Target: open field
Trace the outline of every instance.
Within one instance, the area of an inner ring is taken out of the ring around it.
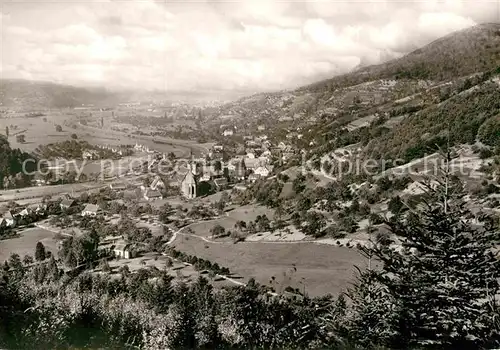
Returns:
[[[304,284],[307,293],[312,296],[319,296],[329,293],[337,295],[348,286],[354,275],[354,265],[362,267],[366,266],[366,260],[354,249],[307,243],[275,243],[243,242],[237,244],[229,243],[207,243],[196,237],[187,237],[179,235],[172,246],[176,249],[185,253],[216,262],[221,266],[228,267],[230,271],[245,277],[245,281],[252,277],[261,283],[268,284],[273,276],[280,283],[285,283],[302,290]],[[296,266],[296,272],[292,272],[294,263]]]
[[[248,223],[250,221],[255,221],[258,215],[266,215],[272,221],[274,214],[274,209],[270,208],[260,205],[245,205],[247,206],[242,206],[228,212],[227,213],[228,217],[235,220],[242,220]]]
[[[112,130],[109,125],[105,125],[104,129],[76,124],[76,128],[69,127],[65,122],[75,123],[77,117],[76,113],[71,110],[53,110],[44,112],[46,116],[29,118],[25,116],[25,113],[11,113],[5,118],[0,118],[0,130],[3,135],[6,126],[10,128],[10,135],[9,140],[12,148],[19,148],[25,151],[30,152],[34,151],[39,145],[58,142],[70,139],[73,133],[77,135],[79,139],[87,141],[92,144],[96,144],[117,146],[119,145],[140,143],[160,152],[168,153],[173,152],[179,157],[185,157],[189,156],[191,149],[196,156],[206,151],[210,145],[200,145],[194,142],[167,138],[154,138],[162,141],[162,143],[157,143],[153,142],[153,137],[148,136],[132,135]],[[17,132],[21,132],[25,135],[26,143],[18,143],[15,136]],[[63,132],[56,132],[55,126],[60,124],[63,128]]]
[[[77,124],[77,128],[80,132],[85,131],[90,133],[95,137],[118,138],[122,144],[132,144],[139,143],[149,147],[149,148],[163,153],[174,152],[179,157],[189,157],[192,149],[194,156],[201,156],[203,153],[208,151],[208,145],[201,145],[195,142],[184,140],[178,140],[170,138],[139,135],[132,135],[106,128],[102,129],[90,126],[85,126],[81,124]],[[160,140],[162,143],[153,142],[153,140]]]
[[[31,228],[19,232],[20,236],[15,238],[4,240],[0,240],[0,261],[3,261],[9,258],[12,253],[17,253],[22,257],[27,254],[34,256],[35,249],[37,242],[41,241],[47,250],[55,254],[57,253],[57,244],[53,232],[39,228]]]
[[[74,132],[70,129],[63,126],[63,132],[56,132],[55,127],[58,124],[62,125],[65,117],[61,112],[55,112],[49,111],[45,117],[38,117],[28,118],[23,115],[25,114],[15,114],[10,116],[10,118],[0,118],[0,129],[2,134],[4,134],[5,127],[9,127],[10,131],[10,135],[8,139],[12,148],[19,148],[25,151],[30,152],[34,151],[38,145],[58,142],[70,139],[70,135]],[[21,133],[25,135],[26,143],[18,143],[15,136],[17,133]],[[42,119],[47,118],[46,122]]]
[[[223,227],[227,230],[234,230],[234,226],[237,221],[233,219],[228,217],[223,217],[221,218],[204,222],[201,222],[189,225],[189,228],[193,230],[194,234],[201,237],[210,237],[211,235],[210,231],[214,226],[219,225]],[[183,232],[187,232],[184,229]]]

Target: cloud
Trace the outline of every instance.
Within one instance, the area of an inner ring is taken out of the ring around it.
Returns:
[[[498,21],[499,14],[495,4],[487,0],[467,1],[435,1],[407,2],[390,0],[364,1],[323,1],[295,2],[252,0],[242,0],[237,2],[204,1],[200,2],[109,1],[50,3],[45,7],[34,5],[6,3],[0,17],[4,32],[2,44],[2,74],[15,77],[26,77],[77,84],[98,83],[111,87],[141,87],[153,89],[226,89],[245,88],[255,90],[289,88],[351,70],[359,64],[374,64],[396,57],[449,33],[481,22]]]

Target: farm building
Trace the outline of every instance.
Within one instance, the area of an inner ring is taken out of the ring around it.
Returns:
[[[63,199],[60,204],[60,208],[63,210],[66,210],[70,208],[75,205],[75,200],[66,198],[67,199]]]
[[[100,211],[100,209],[98,205],[92,204],[87,204],[81,214],[83,216],[96,216]]]
[[[130,259],[134,257],[134,253],[131,249],[131,244],[121,243],[120,244],[116,244],[113,248],[113,254],[117,257],[121,258]]]
[[[146,189],[144,194],[144,198],[149,201],[152,200],[158,200],[163,198],[161,193],[159,191],[151,189]]]
[[[114,183],[110,184],[110,189],[117,191],[122,191],[127,189],[127,185],[125,183],[117,182],[118,183]]]
[[[232,136],[234,132],[232,131],[234,130],[228,129],[226,130],[224,130],[223,135],[224,136]]]
[[[14,215],[9,211],[8,210],[0,219],[0,228],[1,226],[10,227],[14,227],[16,223],[16,219]]]
[[[258,175],[262,177],[268,177],[272,171],[272,168],[269,166],[263,166],[259,167],[254,171],[256,175]]]

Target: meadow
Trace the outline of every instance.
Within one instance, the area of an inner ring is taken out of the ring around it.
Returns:
[[[54,233],[50,231],[36,227],[24,230],[19,233],[19,237],[12,238],[4,240],[0,240],[0,261],[4,261],[8,259],[12,253],[18,253],[22,259],[26,254],[34,256],[36,244],[39,242],[43,243],[47,251],[51,251],[54,255],[57,253],[57,242],[54,238]]]
[[[191,255],[206,259],[228,268],[232,272],[245,277],[245,281],[253,277],[257,282],[269,285],[274,276],[274,285],[277,290],[282,286],[290,286],[304,290],[311,296],[319,296],[327,294],[337,295],[347,288],[353,280],[356,265],[362,268],[366,266],[366,260],[359,252],[354,249],[302,242],[298,243],[242,242],[235,244],[227,242],[208,243],[197,237],[179,235],[172,245],[175,249]]]

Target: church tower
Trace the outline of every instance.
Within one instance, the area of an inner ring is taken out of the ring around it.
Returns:
[[[191,199],[196,198],[197,194],[196,168],[194,163],[192,151],[191,152],[191,158],[188,166],[188,170],[181,182],[181,192],[187,199]]]

